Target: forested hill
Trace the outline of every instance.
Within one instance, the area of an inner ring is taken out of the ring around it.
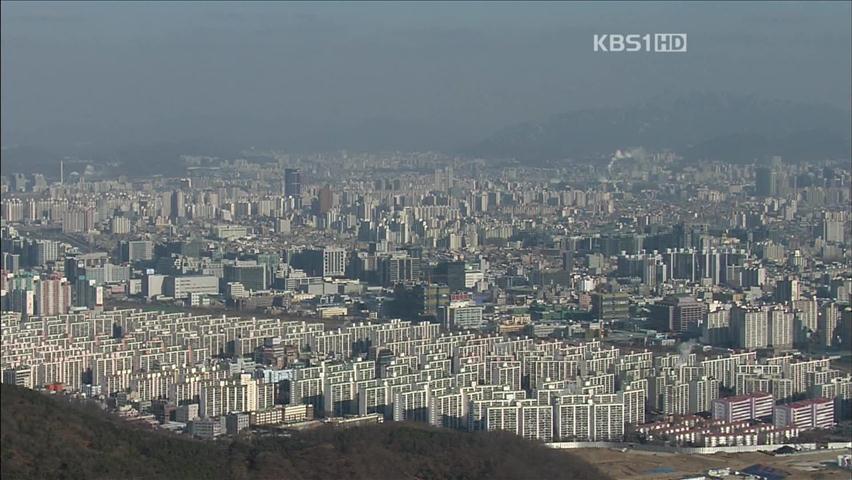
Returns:
[[[475,433],[459,432],[406,423],[395,423],[346,429],[321,428],[289,438],[244,439],[203,442],[169,434],[144,430],[131,426],[92,407],[12,386],[2,385],[2,478],[7,479],[219,479],[401,479],[574,479],[607,478],[590,464],[564,451],[554,450],[506,433]]]

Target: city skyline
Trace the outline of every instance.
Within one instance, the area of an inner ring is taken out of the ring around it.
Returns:
[[[2,129],[2,146],[35,148],[56,154],[112,156],[151,145],[180,145],[187,154],[215,154],[215,149],[236,151],[247,148],[326,151],[335,149],[459,151],[505,128],[579,110],[629,107],[661,97],[677,97],[704,91],[828,106],[848,112],[852,106],[849,17],[849,3],[738,2],[719,9],[713,3],[565,4],[365,4],[72,4],[54,9],[51,3],[3,2],[2,116],[15,119]],[[602,54],[593,51],[593,34],[655,32],[688,32],[691,40],[688,55]]]
[[[3,3],[2,8],[2,123],[0,167],[0,309],[4,478],[350,478],[407,479],[672,478],[848,478],[852,447],[852,4],[772,2],[360,3]]]

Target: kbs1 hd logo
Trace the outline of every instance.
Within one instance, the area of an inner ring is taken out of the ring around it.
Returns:
[[[594,34],[594,52],[638,52],[661,53],[687,53],[687,33],[650,33],[648,34]]]

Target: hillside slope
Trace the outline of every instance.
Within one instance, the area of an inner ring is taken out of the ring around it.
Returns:
[[[659,97],[639,105],[618,109],[593,109],[570,112],[536,122],[525,123],[504,129],[470,148],[464,153],[490,158],[513,158],[526,163],[544,163],[565,158],[584,159],[610,154],[618,149],[642,146],[651,149],[673,149],[689,160],[717,160],[735,163],[748,162],[774,155],[781,155],[788,161],[795,161],[831,158],[850,158],[852,118],[849,111],[820,105],[807,105],[763,99],[756,97],[697,92],[676,98]]]
[[[505,433],[465,433],[411,424],[392,423],[341,430],[323,428],[288,438],[243,439],[203,442],[164,433],[146,431],[128,425],[101,412],[97,408],[46,396],[29,390],[2,385],[2,477],[13,479],[109,479],[123,478],[144,479],[273,479],[307,480],[332,478],[369,479],[567,479],[606,478],[592,465],[570,454],[545,447]]]

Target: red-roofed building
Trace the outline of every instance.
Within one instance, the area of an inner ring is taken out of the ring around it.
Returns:
[[[730,422],[755,419],[769,416],[773,414],[774,399],[771,394],[763,392],[755,392],[750,394],[716,399],[712,401],[712,414],[714,419]]]
[[[805,400],[784,405],[776,406],[774,410],[774,422],[777,427],[793,426],[800,429],[821,428],[830,428],[835,424],[834,419],[834,405],[832,400],[824,398],[816,398],[818,399]]]

